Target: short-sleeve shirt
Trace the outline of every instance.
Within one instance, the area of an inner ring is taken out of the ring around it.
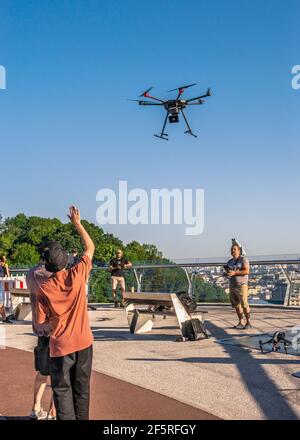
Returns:
[[[243,256],[241,256],[237,259],[233,259],[235,258],[230,259],[227,263],[228,266],[234,271],[238,269],[241,270],[247,265],[249,265],[249,261],[247,257]],[[243,285],[247,285],[248,283],[249,276],[248,275],[245,275],[241,276],[234,276],[230,278],[230,286],[233,287]]]
[[[128,259],[121,257],[123,258],[118,259],[116,258],[111,260],[109,265],[113,267],[116,268],[111,271],[111,276],[124,277],[124,273],[123,269],[125,264],[128,264]],[[118,267],[119,265],[121,268],[120,270]]]
[[[85,254],[79,263],[75,266],[67,270],[63,270],[53,274],[49,279],[40,286],[38,298],[37,319],[38,323],[42,323],[46,320],[50,321],[52,328],[50,339],[50,357],[58,357],[67,355],[85,349],[92,345],[93,341],[93,336],[90,328],[87,310],[86,291],[86,283],[90,272],[92,268],[91,259]]]
[[[41,324],[37,324],[37,296],[39,291],[40,285],[44,283],[52,274],[51,272],[48,272],[43,264],[39,264],[31,269],[27,274],[26,278],[26,282],[28,287],[30,291],[30,298],[32,309],[32,326],[34,333],[40,336],[49,336],[49,325]]]

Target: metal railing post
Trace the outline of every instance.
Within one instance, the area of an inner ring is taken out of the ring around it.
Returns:
[[[141,272],[138,276],[137,270],[134,267],[133,269],[134,274],[137,284],[137,292],[140,293],[141,291],[142,274]]]
[[[192,296],[192,281],[187,267],[184,267],[184,271],[186,275],[188,283],[188,294],[191,298]]]
[[[283,273],[285,277],[287,282],[287,286],[285,295],[283,304],[284,306],[288,306],[290,302],[291,295],[291,291],[292,285],[291,279],[288,273],[282,264],[280,266]]]

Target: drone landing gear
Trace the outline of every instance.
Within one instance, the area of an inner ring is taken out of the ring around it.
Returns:
[[[281,350],[281,348],[280,344],[282,344],[285,352],[287,355],[287,351],[288,347],[292,345],[291,341],[287,340],[285,337],[285,333],[283,332],[278,332],[277,330],[269,340],[263,342],[262,340],[259,341],[259,345],[262,353],[266,353],[263,348],[263,346],[267,344],[271,344],[271,352],[277,352]]]
[[[185,133],[188,134],[192,135],[193,137],[197,138],[197,134],[196,136],[191,130],[186,130]]]
[[[154,134],[154,136],[165,140],[167,141],[169,140],[168,138],[168,134],[164,133],[163,133],[160,135]]]
[[[187,119],[182,109],[181,111],[183,116],[188,129],[188,130],[185,131],[186,134],[189,134],[194,137],[197,138],[197,134],[196,136],[192,131]]]
[[[168,110],[164,121],[164,122],[162,130],[160,135],[158,135],[154,134],[154,136],[168,141],[168,134],[167,134],[164,132],[167,121],[169,114]]]

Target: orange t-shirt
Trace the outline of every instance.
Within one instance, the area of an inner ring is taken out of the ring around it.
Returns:
[[[73,267],[67,270],[63,270],[53,274],[48,280],[41,284],[38,294],[37,309],[37,322],[41,324],[48,320],[53,330],[50,337],[50,357],[57,357],[62,356],[82,350],[89,347],[93,342],[93,336],[90,328],[87,310],[86,293],[86,285],[89,274],[92,268],[91,260],[88,256],[84,255],[79,263]]]

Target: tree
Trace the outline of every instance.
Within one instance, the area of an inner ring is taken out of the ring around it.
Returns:
[[[125,249],[126,255],[130,260],[135,262],[152,261],[158,261],[162,259],[162,254],[157,248],[155,245],[147,244],[141,244],[136,241],[132,241],[127,245]]]
[[[10,261],[12,265],[17,266],[29,266],[34,265],[38,263],[40,259],[40,256],[34,246],[28,243],[21,243],[16,245],[11,255],[10,256]]]

